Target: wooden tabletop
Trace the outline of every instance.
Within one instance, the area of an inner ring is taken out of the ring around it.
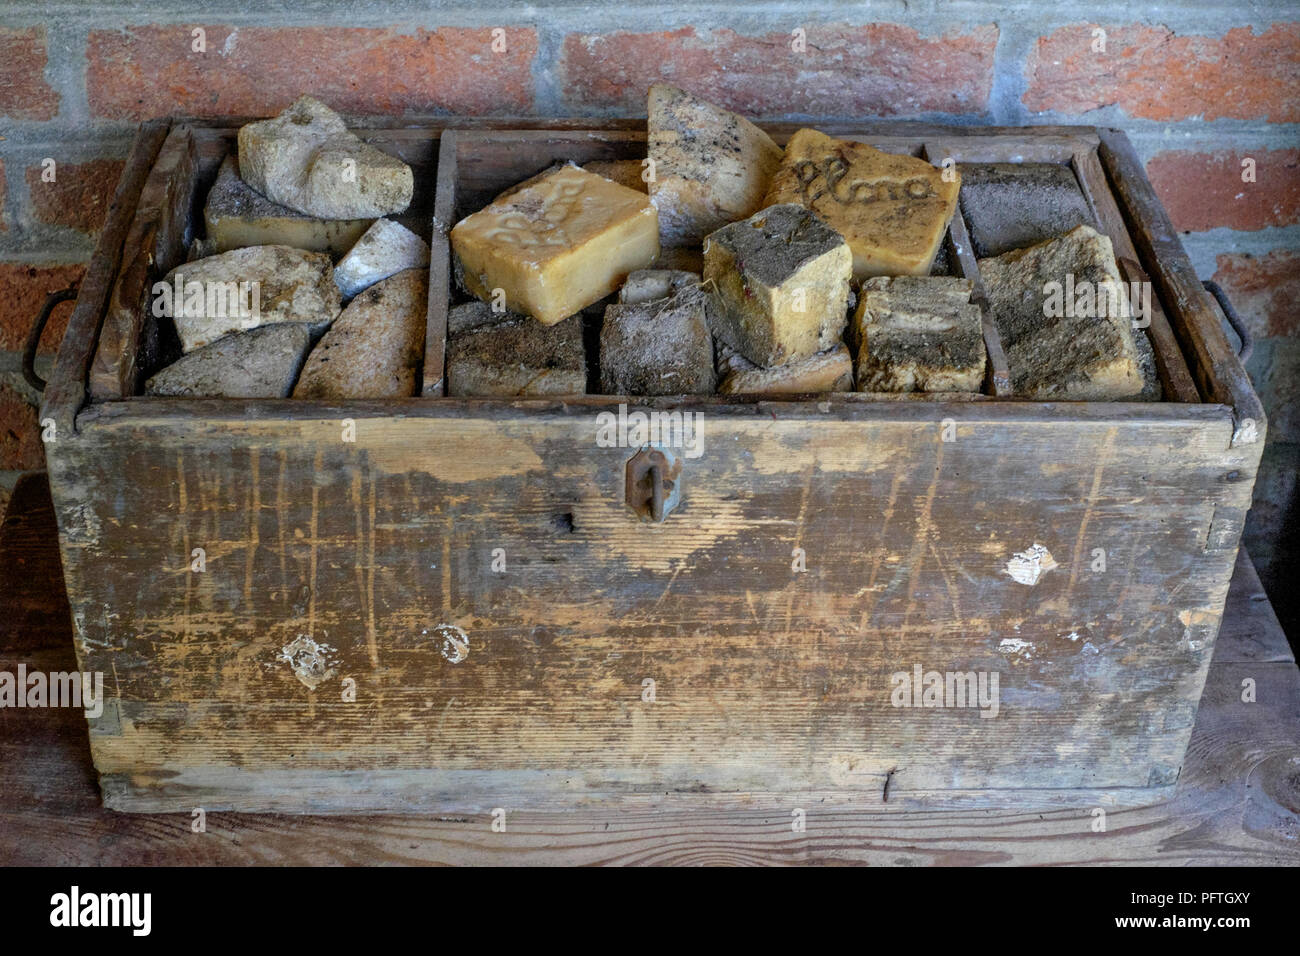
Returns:
[[[727,812],[681,809],[653,812],[577,811],[561,814],[511,813],[505,833],[493,831],[489,817],[441,818],[425,815],[324,817],[211,813],[204,833],[193,833],[190,815],[123,815],[101,809],[83,716],[72,709],[0,709],[0,864],[170,865],[395,863],[548,864],[1015,864],[1300,865],[1300,671],[1248,557],[1241,553],[1186,761],[1175,796],[1166,803],[1138,809],[1106,809],[1102,833],[1092,809],[902,811],[807,807],[806,832],[792,832],[789,806]],[[43,474],[25,476],[16,488],[0,533],[0,672],[75,670],[69,611],[61,575],[48,487]],[[1253,680],[1254,703],[1241,700]]]

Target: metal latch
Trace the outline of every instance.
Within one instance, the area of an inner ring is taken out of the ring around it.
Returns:
[[[626,503],[642,520],[661,523],[680,501],[681,463],[670,451],[649,445],[637,452],[626,464],[625,490]]]

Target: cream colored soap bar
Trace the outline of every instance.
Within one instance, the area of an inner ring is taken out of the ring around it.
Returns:
[[[260,194],[240,178],[234,158],[227,156],[209,193],[203,210],[208,243],[206,254],[211,255],[249,246],[282,245],[314,252],[326,252],[337,258],[347,252],[373,223],[374,219],[327,220],[309,216],[273,202]]]
[[[652,265],[659,252],[657,215],[647,196],[570,164],[550,169],[502,194],[490,206],[465,218],[449,234],[466,290],[485,301],[491,301],[495,289],[503,290],[506,308],[529,315],[549,326],[613,293],[630,272]]]
[[[954,166],[950,172],[951,181],[944,181],[944,173],[926,161],[910,156],[885,153],[865,144],[834,139],[813,129],[799,130],[788,142],[781,165],[772,180],[763,204],[797,203],[811,209],[846,239],[853,253],[854,278],[887,275],[928,275],[955,211],[961,180]]]
[[[733,366],[718,389],[721,394],[793,394],[839,392],[851,391],[853,383],[853,366],[848,348],[841,344],[806,359],[786,365],[769,368]]]
[[[787,204],[770,207],[745,220],[726,226],[707,237],[704,247],[704,285],[714,293],[711,320],[716,335],[751,362],[762,367],[782,365],[808,357],[838,344],[847,320],[852,256],[844,239],[801,206]]]

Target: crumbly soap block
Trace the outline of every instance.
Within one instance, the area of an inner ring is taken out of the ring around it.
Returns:
[[[150,378],[145,385],[146,395],[167,396],[242,398],[284,398],[289,396],[311,343],[311,333],[304,323],[284,322],[227,335],[211,344],[188,353]]]
[[[843,238],[802,205],[784,204],[770,207],[745,220],[728,225],[708,236],[704,246],[704,279],[713,296],[711,315],[716,335],[748,360],[762,367],[782,365],[812,356],[838,344],[846,324],[853,256]]]
[[[293,394],[295,398],[312,398],[328,400],[409,397],[415,393],[417,371],[423,358],[428,292],[428,275],[426,269],[410,269],[386,278],[362,292],[347,307],[309,355]]]
[[[644,193],[648,192],[648,185],[643,176],[645,169],[641,160],[613,160],[611,161],[595,161],[584,164],[583,169],[627,187]]]
[[[580,395],[586,392],[587,376],[581,317],[576,314],[548,327],[517,313],[493,313],[485,302],[473,302],[453,308],[449,315],[449,338],[447,360],[448,395],[462,397],[504,397],[554,395]]]
[[[732,368],[717,389],[722,394],[796,394],[852,391],[853,382],[853,367],[849,349],[841,344],[803,360],[772,368],[761,368],[753,366]]]
[[[617,295],[620,304],[634,304],[640,302],[669,297],[681,291],[699,286],[701,281],[700,275],[691,271],[660,269],[648,269],[631,272]]]
[[[452,229],[450,239],[468,292],[489,302],[495,289],[503,289],[506,308],[532,316],[546,325],[558,322],[615,291],[630,272],[653,264],[659,252],[657,215],[646,196],[570,164],[553,168],[509,190],[484,209],[465,218]]]
[[[306,322],[314,333],[323,330],[340,314],[340,294],[333,280],[330,256],[278,245],[243,248],[183,264],[170,272],[163,281],[171,288],[170,305],[155,294],[154,310],[173,319],[183,351],[187,353],[217,340],[225,334],[280,322]]]
[[[365,143],[348,131],[341,117],[320,101],[304,95],[278,117],[242,126],[238,135],[239,168],[243,180],[272,201],[309,215],[327,219],[375,218],[405,211],[413,195],[413,173],[405,163]]]
[[[960,204],[969,232],[974,253],[978,257],[991,257],[1054,238],[1079,225],[1096,226],[1096,221],[1070,166],[1051,163],[989,163],[985,164],[963,164],[959,167],[962,181]]]
[[[334,269],[334,279],[345,297],[351,297],[378,281],[406,269],[428,267],[430,260],[430,247],[424,240],[399,223],[386,219],[378,219],[341,260]]]
[[[706,316],[704,294],[697,289],[688,289],[670,297],[637,302],[612,304],[606,310],[600,337],[600,385],[603,394],[652,396],[661,395],[709,394],[714,391],[715,377],[712,339]]]
[[[978,265],[1007,359],[1016,396],[1047,400],[1105,401],[1134,398],[1144,390],[1131,324],[1131,311],[1120,297],[1124,288],[1109,238],[1084,224],[1055,239],[993,258],[980,259]],[[1073,308],[1074,316],[1065,316],[1063,292],[1058,303],[1052,301],[1051,282],[1064,292],[1068,276],[1077,307],[1085,287],[1093,292],[1093,307]]]
[[[664,247],[697,245],[705,236],[727,224],[751,215],[768,203],[762,202],[769,181],[781,162],[782,151],[767,134],[745,118],[669,85],[653,84],[648,93],[647,147],[654,175],[648,192],[659,213],[660,239]]]
[[[857,390],[865,392],[978,392],[984,380],[987,360],[982,331],[982,315],[978,305],[970,302],[972,281],[953,277],[882,277],[865,280],[860,291],[854,326],[858,352]]]
[[[797,203],[811,209],[846,239],[853,253],[853,270],[855,279],[883,275],[928,275],[955,211],[961,183],[954,169],[954,182],[944,182],[942,171],[916,157],[883,152],[865,144],[834,139],[813,129],[801,129],[789,140],[780,166],[766,194],[764,204]]]
[[[233,157],[227,157],[207,197],[204,213],[209,255],[255,245],[283,245],[338,257],[350,249],[372,224],[373,219],[329,220],[309,216],[269,200],[242,180]]]

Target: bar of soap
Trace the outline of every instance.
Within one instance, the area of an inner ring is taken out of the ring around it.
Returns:
[[[653,84],[648,93],[647,148],[653,173],[648,192],[659,212],[660,240],[664,247],[691,246],[726,224],[748,217],[767,204],[762,201],[771,178],[781,162],[782,151],[769,136],[747,119],[672,86]]]
[[[630,304],[668,297],[686,289],[699,286],[701,281],[700,274],[683,270],[647,269],[631,272],[618,292],[618,301],[623,304]]]
[[[714,390],[715,376],[712,338],[706,318],[705,296],[699,289],[688,289],[670,297],[637,302],[612,304],[606,310],[600,337],[600,385],[603,394],[656,396],[663,395],[711,394]]]
[[[1044,400],[1122,400],[1138,396],[1144,388],[1131,326],[1131,312],[1124,294],[1127,290],[1118,271],[1110,239],[1084,224],[1059,237],[1039,244],[977,261],[1008,363],[1015,395]],[[1066,316],[1065,294],[1068,282],[1075,300]],[[1083,296],[1090,290],[1091,304]]]
[[[622,185],[644,193],[648,192],[648,184],[643,177],[645,166],[641,160],[613,160],[611,161],[592,161],[583,165],[583,169]]]
[[[239,170],[244,181],[271,200],[305,214],[325,219],[375,218],[405,211],[413,195],[413,172],[405,163],[364,142],[348,131],[340,116],[318,100],[305,95],[277,117],[245,125],[238,132]]]
[[[763,203],[798,203],[812,210],[846,239],[852,251],[854,279],[883,275],[928,275],[956,209],[961,179],[954,168],[952,182],[943,181],[943,172],[919,158],[883,152],[865,144],[835,139],[813,129],[800,129],[790,140]]]
[[[838,344],[846,324],[853,256],[844,239],[801,205],[783,204],[766,208],[748,219],[724,227],[707,237],[704,247],[704,281],[714,294],[711,315],[717,336],[750,361],[763,368],[781,365],[809,357]]]
[[[340,294],[333,280],[330,256],[271,244],[238,249],[180,265],[161,280],[169,287],[166,294],[155,288],[153,307],[156,315],[172,317],[184,353],[208,345],[226,334],[279,322],[306,322],[314,333],[323,330],[340,314]]]
[[[334,279],[345,297],[352,297],[380,280],[406,269],[428,267],[430,260],[430,247],[424,240],[399,223],[386,219],[378,219],[339,262],[334,270]]]
[[[284,398],[289,396],[310,346],[311,335],[306,323],[283,322],[227,335],[208,345],[190,352],[152,376],[145,384],[145,394],[159,396],[242,398]]]
[[[485,302],[472,302],[452,309],[448,315],[449,338],[447,358],[448,395],[460,397],[508,397],[554,395],[580,395],[586,393],[587,375],[581,316],[573,315],[549,327],[517,313],[494,313]]]
[[[996,256],[1059,236],[1079,225],[1096,226],[1096,221],[1070,165],[1050,163],[989,163],[960,165],[961,184],[960,203],[975,255],[980,258]]]
[[[481,300],[492,301],[494,289],[503,290],[506,308],[531,316],[545,324],[554,324],[614,292],[630,272],[651,265],[659,253],[657,216],[647,196],[574,166],[566,165],[552,168],[500,195],[490,206],[463,219],[450,231],[451,242],[466,289]]]
[[[857,390],[865,392],[979,392],[985,377],[987,356],[982,331],[982,315],[978,305],[970,302],[972,281],[953,277],[880,277],[866,280],[861,287],[854,324],[857,347]]]
[[[843,392],[851,391],[853,384],[853,366],[849,349],[841,344],[803,360],[772,368],[748,367],[732,367],[717,390],[722,394],[764,394],[768,395]]]
[[[326,220],[304,214],[269,200],[240,179],[234,157],[229,155],[223,162],[215,182],[209,191],[203,212],[210,255],[254,245],[283,245],[315,252],[325,252],[336,258],[350,249],[371,225],[374,219]]]
[[[380,281],[354,298],[309,355],[292,397],[333,400],[408,397],[414,395],[423,354],[428,298],[428,275],[425,269],[409,269]]]

